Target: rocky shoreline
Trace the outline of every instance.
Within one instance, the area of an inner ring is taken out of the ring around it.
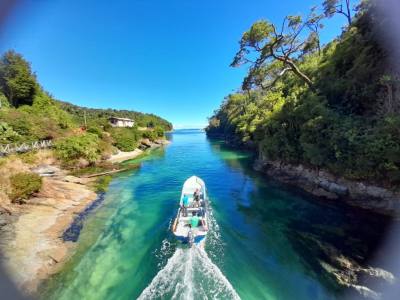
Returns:
[[[57,169],[52,176],[43,177],[43,186],[40,192],[29,200],[28,204],[16,206],[12,208],[11,214],[2,214],[2,220],[4,225],[0,230],[0,245],[2,253],[1,260],[5,268],[18,288],[25,293],[31,295],[35,293],[40,281],[57,272],[72,252],[75,244],[63,242],[60,237],[76,215],[97,198],[97,194],[87,187],[89,180],[67,175],[60,169],[52,166],[52,170]]]
[[[8,274],[20,291],[27,295],[35,295],[41,281],[58,272],[73,253],[76,243],[65,241],[61,237],[70,226],[76,217],[96,200],[98,196],[90,187],[91,182],[96,178],[85,178],[68,175],[67,171],[61,169],[53,162],[30,168],[30,171],[37,173],[43,178],[43,185],[40,191],[22,205],[0,203],[0,261]],[[141,148],[131,152],[121,152],[110,158],[109,162],[116,163],[135,158],[143,154],[145,149],[156,148],[168,144],[170,141],[161,140],[154,142],[142,141]]]
[[[257,171],[262,172],[275,180],[300,189],[317,197],[345,203],[350,205],[369,210],[386,215],[400,218],[400,189],[395,190],[384,187],[368,182],[348,180],[340,176],[336,176],[325,170],[318,170],[310,168],[302,164],[288,164],[278,160],[274,161],[264,157],[253,143],[244,143],[235,139],[234,137],[222,135],[209,135],[211,139],[223,140],[226,145],[235,149],[248,150],[255,153],[258,153],[258,157],[255,161],[253,167]]]
[[[296,165],[286,164],[280,161],[273,161],[269,160],[258,153],[259,157],[253,162],[253,169],[266,175],[273,180],[301,190],[320,199],[326,199],[333,202],[337,201],[355,208],[366,209],[365,213],[372,212],[382,214],[385,219],[400,218],[400,191],[395,191],[365,182],[352,181],[325,171],[312,169],[300,164]],[[375,291],[376,287],[391,289],[398,281],[394,274],[375,265],[365,264],[359,261],[359,257],[353,257],[343,254],[342,251],[329,242],[323,242],[310,236],[310,240],[316,244],[325,257],[325,261],[320,261],[320,268],[329,274],[330,278],[344,288],[344,292],[350,298],[383,299],[381,292]],[[253,153],[259,152],[253,144],[244,144],[223,136],[211,136],[212,139],[221,140],[229,147],[240,150],[247,150]]]
[[[339,201],[359,208],[368,210],[391,217],[400,217],[400,193],[384,188],[362,182],[351,181],[322,170],[317,171],[306,167],[302,165],[293,165],[287,164],[277,161],[272,161],[257,159],[253,166],[255,170],[262,172],[273,179],[291,186],[298,188],[319,198],[323,198],[333,201]],[[346,289],[346,294],[357,299],[360,295],[364,298],[377,300],[382,299],[382,294],[374,290],[377,286],[389,288],[392,288],[397,279],[392,273],[379,267],[357,263],[355,259],[344,255],[340,250],[336,249],[333,245],[316,240],[315,242],[324,254],[327,260],[320,262],[321,268],[325,271],[340,285]]]
[[[342,201],[348,204],[392,216],[400,216],[400,191],[394,191],[389,189],[364,182],[358,181],[351,181],[339,176],[335,176],[332,174],[323,170],[316,170],[308,168],[303,165],[292,165],[277,161],[272,161],[260,159],[255,161],[254,168],[266,174],[276,180],[292,186],[298,187],[315,196],[332,200]]]

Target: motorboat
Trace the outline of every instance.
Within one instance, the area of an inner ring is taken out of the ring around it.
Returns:
[[[184,182],[179,203],[178,211],[171,228],[173,233],[180,242],[191,245],[197,245],[204,242],[209,229],[208,214],[208,201],[206,187],[204,181],[200,178],[196,176],[192,176]]]

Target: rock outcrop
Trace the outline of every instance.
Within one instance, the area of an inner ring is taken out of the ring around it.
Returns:
[[[71,253],[72,243],[64,243],[60,237],[72,221],[75,215],[96,199],[97,195],[82,183],[82,179],[71,176],[66,176],[58,167],[48,166],[41,166],[31,170],[43,175],[43,185],[40,192],[26,202],[27,204],[9,207],[13,210],[8,213],[3,210],[0,220],[0,240],[1,260],[11,278],[20,289],[28,294],[34,294],[40,281],[57,271],[67,259]]]
[[[316,196],[326,198],[333,200],[339,200],[344,201],[349,204],[389,215],[400,216],[400,191],[396,191],[359,181],[351,181],[339,176],[335,176],[323,170],[314,170],[301,165],[293,165],[287,164],[277,161],[268,161],[259,159],[255,163],[255,169],[264,172],[272,178],[290,185],[298,187]]]

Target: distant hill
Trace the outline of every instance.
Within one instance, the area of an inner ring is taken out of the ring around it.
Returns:
[[[57,100],[43,89],[31,67],[30,63],[25,60],[22,55],[11,50],[4,53],[0,58],[0,145],[28,143],[44,140],[53,140],[55,147],[55,156],[61,160],[65,165],[71,168],[82,167],[82,160],[93,165],[105,160],[118,150],[127,151],[132,151],[141,145],[142,140],[148,145],[149,141],[158,141],[165,138],[164,132],[172,130],[172,124],[159,116],[134,111],[107,109],[98,109],[82,107],[69,103]],[[133,127],[120,128],[112,127],[108,119],[110,117],[120,117],[133,119],[135,123]]]
[[[173,127],[171,123],[164,119],[158,116],[153,114],[143,113],[135,111],[125,110],[118,110],[110,108],[106,109],[88,108],[75,105],[68,102],[57,100],[56,102],[58,103],[60,108],[69,113],[76,118],[82,121],[84,117],[84,112],[86,112],[86,117],[88,120],[93,119],[115,117],[129,118],[134,120],[136,125],[139,127],[150,127],[148,128],[160,127],[167,131],[172,130]]]

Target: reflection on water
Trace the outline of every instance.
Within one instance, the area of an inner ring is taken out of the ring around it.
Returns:
[[[252,157],[249,153],[231,150],[221,143],[208,141],[203,132],[193,131],[177,131],[169,136],[173,143],[164,150],[155,150],[151,155],[132,162],[141,163],[141,167],[115,176],[101,206],[88,216],[79,238],[77,252],[61,273],[55,276],[43,286],[43,299],[133,299],[138,297],[156,299],[215,298],[228,299],[238,297],[245,299],[332,299],[343,296],[343,287],[337,283],[337,274],[343,277],[365,276],[361,283],[367,285],[372,281],[387,282],[381,278],[368,275],[367,262],[382,238],[389,221],[384,218],[336,203],[322,202],[276,183],[251,169]],[[213,210],[213,228],[206,241],[205,251],[184,249],[177,245],[169,230],[169,225],[175,213],[182,184],[190,175],[197,175],[205,180],[209,193]],[[366,269],[355,273],[341,273],[349,265]]]

